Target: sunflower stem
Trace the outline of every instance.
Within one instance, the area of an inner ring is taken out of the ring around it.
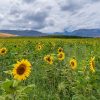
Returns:
[[[14,92],[12,95],[13,100],[16,100],[16,94]]]

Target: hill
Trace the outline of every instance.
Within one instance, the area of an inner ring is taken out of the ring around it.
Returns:
[[[57,32],[49,34],[47,33],[43,33],[38,31],[30,30],[0,30],[1,33],[0,32],[1,35],[2,36],[1,32],[2,33],[10,33],[10,35],[15,36],[19,36],[26,37],[24,36],[29,37],[36,37],[47,36],[51,37],[50,36],[54,37],[53,36],[57,37],[56,36],[58,37],[59,36],[65,37],[63,36],[70,37],[100,37],[100,29],[78,29],[80,30],[75,30],[71,32],[66,31],[62,32]]]
[[[53,34],[55,35],[62,35],[69,36],[73,36],[86,37],[100,37],[100,29],[78,29],[80,30],[76,30],[71,32],[66,31],[62,32],[57,32]]]
[[[0,37],[13,37],[17,36],[17,35],[5,33],[0,33]]]
[[[0,32],[14,34],[12,35],[25,36],[37,36],[35,37],[40,36],[44,36],[48,35],[37,31],[31,30],[0,30]]]

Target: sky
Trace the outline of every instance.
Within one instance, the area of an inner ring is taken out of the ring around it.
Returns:
[[[0,0],[0,29],[3,30],[24,30],[35,30],[46,33],[60,32],[67,31],[71,31],[79,29],[89,29],[100,28],[100,0]]]

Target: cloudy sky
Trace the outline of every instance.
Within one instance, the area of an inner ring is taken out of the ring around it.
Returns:
[[[0,0],[0,29],[17,29],[24,30],[26,29],[31,30],[36,30],[47,33],[56,32],[62,32],[65,30],[72,31],[78,29],[86,28],[90,29],[95,28],[100,28],[100,0]]]

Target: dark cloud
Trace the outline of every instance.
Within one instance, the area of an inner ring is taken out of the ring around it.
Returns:
[[[37,25],[31,27],[31,29],[38,29],[36,30],[44,28],[46,26],[45,22],[41,23],[37,23]]]
[[[48,26],[54,26],[54,22],[55,21],[51,20],[48,22]]]
[[[68,2],[67,2],[64,4],[59,4],[61,11],[65,11],[74,12],[81,8],[81,6],[76,3],[74,3],[70,1]]]
[[[46,12],[36,12],[38,13],[34,14],[33,19],[38,22],[42,22],[48,17],[48,13]]]
[[[66,5],[62,6],[61,5],[61,10],[65,11],[69,11],[74,12],[78,10],[79,10],[80,6],[74,5],[75,4],[71,4],[67,6]]]
[[[15,16],[16,18],[20,17],[20,16],[23,12],[21,10],[15,9],[11,9],[9,13],[11,15]]]
[[[15,5],[11,5],[10,9],[8,14],[15,17],[16,18],[20,17],[21,14],[23,14],[23,10],[20,8],[20,4],[18,3],[13,4]]]
[[[90,0],[93,2],[100,2],[100,0]]]
[[[19,28],[25,28],[26,26],[26,30],[29,26],[31,29],[41,29],[45,27],[46,25],[45,20],[48,16],[49,15],[48,10],[51,8],[49,7],[46,8],[48,9],[37,11],[36,12],[31,9],[29,11],[21,9],[19,6],[20,5],[15,4],[17,5],[12,6],[14,5],[12,5],[9,11],[9,15],[13,17],[14,18],[16,19],[9,19],[10,24],[14,27],[15,26]],[[25,2],[27,1],[31,2],[35,0],[24,0]],[[31,23],[31,25],[28,24]]]
[[[1,19],[0,17],[0,23],[4,22],[3,21],[2,17]]]
[[[39,12],[33,13],[35,12],[31,13],[33,12],[27,14],[27,12],[24,17],[26,20],[33,20],[37,22],[42,22],[48,17],[48,13],[44,11],[45,12]]]
[[[34,13],[35,12],[31,13],[27,13],[29,14],[25,13],[21,14],[24,16],[20,19],[16,19],[18,20],[9,21],[12,22],[14,25],[14,22],[17,27],[25,28],[26,26],[26,30],[29,26],[30,29],[41,29],[45,27],[46,26],[45,19],[47,18],[48,14],[45,12],[40,12]],[[16,13],[12,13],[15,14],[16,16]],[[32,24],[29,24],[30,23]]]
[[[23,0],[23,2],[27,3],[31,3],[37,0]]]
[[[33,24],[32,28],[36,29],[40,29],[45,27],[45,20],[48,16],[48,13],[44,11],[45,12],[38,12],[34,13],[33,11],[33,13],[25,14],[24,17],[25,20],[28,21],[32,22]],[[34,21],[36,23],[34,27]]]
[[[100,0],[90,0],[84,1],[86,0],[82,1],[84,0],[76,0],[76,3],[75,0],[67,0],[69,1],[66,0],[66,3],[61,5],[62,4],[59,4],[62,11],[66,11],[75,12],[83,8],[84,6],[84,5],[89,4],[93,3],[92,4],[99,1],[100,3]]]

